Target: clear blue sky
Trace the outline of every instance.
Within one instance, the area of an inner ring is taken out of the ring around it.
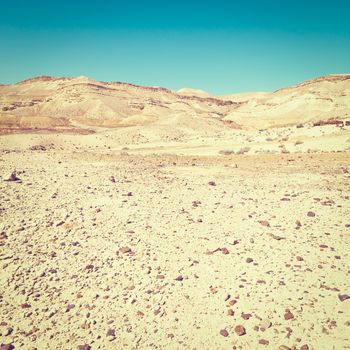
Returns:
[[[269,91],[318,76],[333,73],[350,73],[350,1],[296,0],[196,1],[184,0],[168,1],[103,1],[75,0],[45,1],[0,0],[0,83],[11,83],[39,75],[68,76],[86,75],[96,80],[113,81],[124,81],[143,85],[162,86],[174,89],[185,87],[199,88],[217,94],[247,91]]]

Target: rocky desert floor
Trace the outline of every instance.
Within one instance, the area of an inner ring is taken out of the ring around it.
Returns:
[[[45,136],[46,144],[44,150],[34,146],[44,141],[41,135],[1,135],[0,234],[1,283],[0,288],[0,349],[231,349],[350,349],[350,204],[350,152],[231,155],[209,155],[174,155],[150,152],[141,154],[104,148],[73,146],[62,141],[58,146],[59,136]],[[18,181],[6,181],[15,169]],[[96,140],[96,144],[104,145],[108,140]],[[89,136],[75,136],[80,141]]]

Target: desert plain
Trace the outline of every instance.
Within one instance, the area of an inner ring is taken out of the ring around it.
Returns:
[[[323,77],[275,92],[212,97],[201,91],[186,89],[176,92],[160,88],[146,88],[125,84],[93,82],[87,78],[61,79],[42,77],[12,85],[0,85],[0,150],[0,262],[0,349],[198,349],[294,349],[350,349],[350,205],[350,75]]]

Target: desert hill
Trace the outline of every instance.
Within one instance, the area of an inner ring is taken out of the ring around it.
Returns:
[[[204,91],[199,89],[187,88],[182,88],[177,91],[180,95],[191,96],[206,97],[210,97],[210,94]]]
[[[221,118],[238,105],[234,102],[211,97],[203,97],[191,95],[183,95],[167,89],[158,87],[144,87],[120,82],[110,83],[94,81],[86,77],[70,78],[54,78],[44,76],[26,80],[16,84],[0,86],[0,96],[1,126],[6,127],[47,127],[70,126],[113,127],[167,123],[175,117],[186,115],[187,119],[196,118]]]
[[[330,75],[311,80],[289,87],[281,89],[271,93],[260,93],[244,95],[230,95],[229,98],[241,103],[239,107],[225,116],[225,120],[229,120],[246,127],[257,128],[265,128],[275,126],[283,126],[332,119],[340,119],[342,120],[350,118],[350,75]]]
[[[211,127],[215,129],[231,127],[260,129],[275,126],[283,126],[339,118],[343,120],[350,117],[350,74],[324,76],[270,93],[251,93],[235,94],[219,97],[211,96],[204,91],[186,88],[175,91],[160,87],[147,87],[119,82],[98,82],[83,76],[74,78],[58,78],[43,76],[25,80],[12,85],[0,85],[0,128],[75,128],[114,127],[153,125],[166,125],[170,127],[181,127],[184,123],[196,129]]]

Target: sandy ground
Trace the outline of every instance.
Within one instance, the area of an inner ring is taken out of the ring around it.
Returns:
[[[107,146],[111,138],[94,135],[76,137],[52,135],[10,135],[1,137],[0,242],[1,277],[0,292],[0,337],[1,349],[19,348],[24,349],[228,349],[350,349],[350,300],[349,265],[350,197],[349,152],[278,154],[262,154],[218,156],[218,148],[204,156],[153,154],[162,148],[150,147],[149,152],[115,151]],[[45,140],[47,151],[30,150],[29,146]],[[4,181],[15,168],[21,181]],[[88,138],[90,146],[83,145]]]

